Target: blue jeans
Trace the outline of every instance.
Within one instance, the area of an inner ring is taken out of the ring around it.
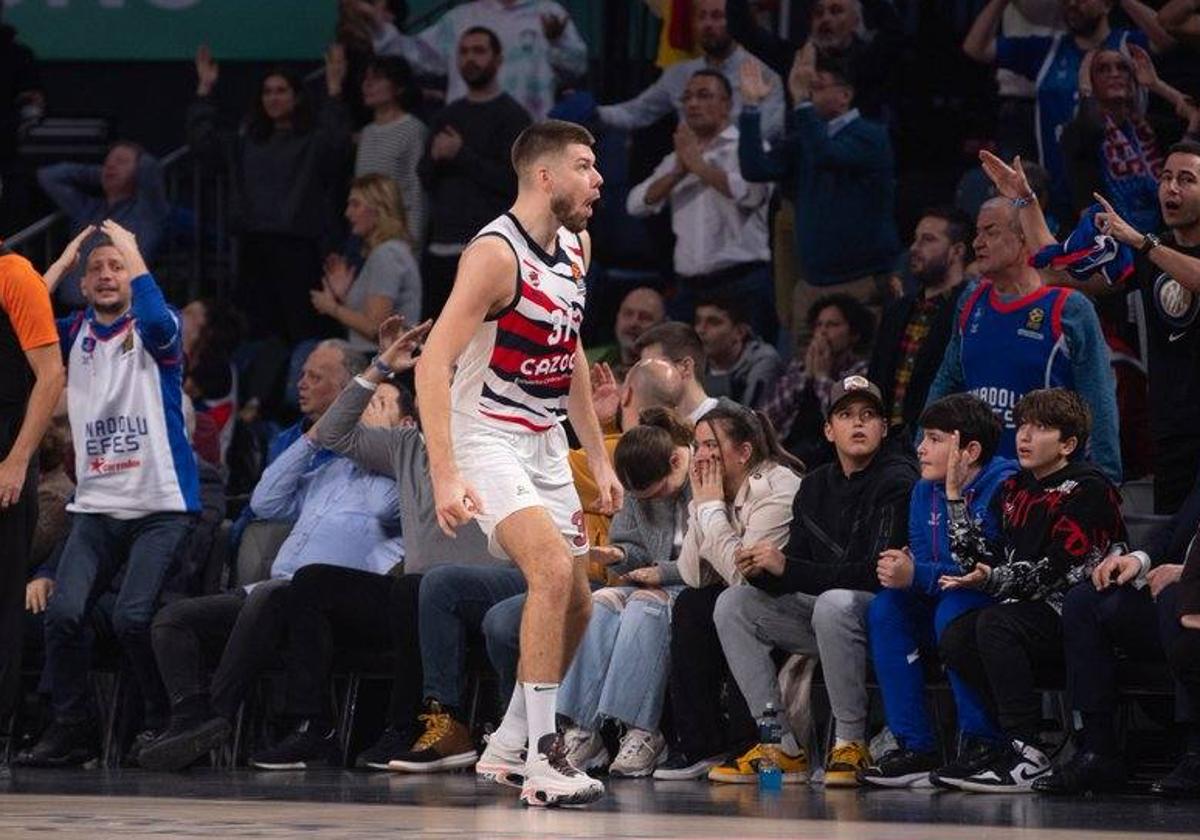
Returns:
[[[489,659],[497,673],[501,698],[509,698],[515,689],[520,651],[520,626],[526,598],[525,592],[498,602],[487,611],[482,622],[482,629]],[[591,583],[593,589],[597,588],[597,584]]]
[[[603,589],[593,594],[593,610],[588,627],[560,689],[557,711],[585,729],[596,730],[607,717],[630,726],[652,731],[658,729],[670,666],[670,605],[683,587],[676,586],[666,589],[667,601],[650,592],[630,587]]]
[[[909,590],[884,589],[875,596],[868,610],[868,629],[874,669],[882,691],[887,723],[902,747],[917,752],[931,752],[937,750],[937,739],[925,705],[923,656],[937,650],[936,643],[946,626],[965,613],[994,604],[994,599],[983,593],[965,590],[951,590],[932,596]],[[1003,735],[988,715],[982,698],[952,668],[947,670],[956,705],[959,729],[966,735],[991,741],[1001,740]]]
[[[127,657],[144,699],[161,697],[162,690],[150,641],[150,628],[163,584],[178,559],[178,549],[192,528],[194,516],[184,513],[159,513],[132,520],[120,520],[104,515],[75,513],[58,568],[55,591],[48,604],[46,616],[46,658],[55,720],[65,723],[81,723],[90,717],[87,694],[87,682],[92,646],[87,624],[97,599],[109,589],[117,575],[124,572],[112,610],[112,629]]]
[[[499,567],[450,565],[436,567],[424,574],[420,585],[418,615],[423,675],[424,698],[435,700],[444,706],[458,709],[462,707],[463,678],[468,634],[480,631],[488,611],[498,603],[524,593],[526,586],[523,574],[516,567]],[[515,659],[511,669],[515,675]],[[517,609],[518,627],[520,613]]]

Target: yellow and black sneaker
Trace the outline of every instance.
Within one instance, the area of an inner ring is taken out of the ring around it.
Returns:
[[[743,754],[713,768],[708,774],[709,780],[714,782],[740,784],[752,784],[757,782],[759,764],[767,754],[765,750],[770,749],[775,762],[780,769],[782,782],[786,784],[800,784],[808,781],[808,760],[802,747],[798,755],[789,755],[776,747],[769,748],[756,744]]]
[[[387,766],[390,770],[409,773],[424,773],[439,772],[470,767],[476,764],[477,754],[469,733],[464,725],[456,720],[435,701],[429,701],[425,713],[418,717],[426,728],[409,751],[401,754],[389,761]]]
[[[871,759],[867,744],[859,741],[849,741],[836,744],[830,752],[826,765],[824,778],[826,787],[855,787],[859,785],[858,773],[870,767]]]

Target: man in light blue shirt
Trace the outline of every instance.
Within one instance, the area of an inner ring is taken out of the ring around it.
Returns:
[[[399,501],[394,478],[368,472],[348,459],[318,447],[312,427],[289,446],[265,471],[251,498],[251,507],[259,516],[296,520],[293,528],[275,556],[268,579],[220,594],[175,602],[162,610],[155,619],[152,634],[155,653],[171,704],[172,720],[205,720],[208,727],[202,735],[219,744],[227,734],[239,704],[254,677],[275,652],[286,620],[288,583],[296,571],[309,564],[320,563],[385,574],[402,559]],[[381,385],[362,414],[361,422],[368,427],[393,428],[412,423],[411,405],[394,386]],[[156,770],[156,755],[162,751],[169,757],[170,728],[168,736],[154,740],[148,735],[138,757],[142,765]],[[205,664],[216,664],[210,687],[201,678]]]

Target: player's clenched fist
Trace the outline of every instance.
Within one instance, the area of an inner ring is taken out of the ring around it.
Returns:
[[[483,506],[475,490],[458,475],[441,480],[434,479],[435,508],[439,526],[445,534],[451,538],[455,537],[455,530],[471,521],[479,513],[483,511]]]

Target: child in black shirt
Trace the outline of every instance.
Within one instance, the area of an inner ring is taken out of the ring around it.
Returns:
[[[992,702],[998,722],[1012,743],[968,762],[941,769],[933,780],[940,785],[978,792],[1009,792],[1031,790],[1033,780],[1049,771],[1051,764],[1037,741],[1041,704],[1035,685],[1061,680],[1063,668],[1062,601],[1067,589],[1089,577],[1092,571],[1108,554],[1124,550],[1125,531],[1118,492],[1095,466],[1072,458],[1085,450],[1091,415],[1080,395],[1062,388],[1029,392],[1016,406],[1018,456],[1022,469],[1006,481],[995,497],[1002,533],[996,541],[987,539],[966,509],[952,462],[946,482],[951,548],[963,574],[940,578],[942,588],[974,588],[993,595],[1002,602],[964,615],[946,628],[940,642],[941,657]]]

